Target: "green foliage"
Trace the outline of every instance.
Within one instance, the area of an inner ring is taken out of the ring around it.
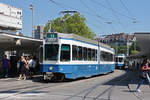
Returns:
[[[95,34],[89,29],[85,22],[86,21],[85,17],[80,15],[81,14],[76,14],[72,15],[68,14],[66,15],[62,18],[59,18],[61,17],[55,19],[51,21],[51,28],[57,32],[64,33],[65,33],[64,30],[62,19],[66,20],[64,21],[64,25],[66,29],[66,33],[69,33],[67,34],[71,33],[79,35],[87,38],[94,39]],[[49,24],[47,22],[44,28],[44,32],[48,32],[49,28]]]
[[[129,48],[129,55],[134,55],[138,53],[139,53],[140,49],[138,45],[138,42],[136,41],[134,42],[133,42],[131,46]],[[127,54],[127,46],[125,45],[123,46],[112,46],[110,47],[114,48],[117,54],[123,54],[121,53],[126,54]]]
[[[127,46],[112,46],[110,47],[114,48],[117,54],[126,54],[127,52]]]
[[[131,53],[131,55],[134,55],[139,53],[140,52],[136,50],[132,50]]]
[[[138,45],[138,42],[136,41],[133,43],[132,44],[130,47],[130,53],[133,49],[134,50],[140,51],[140,49]]]

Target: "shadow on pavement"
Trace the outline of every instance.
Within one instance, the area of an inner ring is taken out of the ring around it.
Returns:
[[[48,93],[50,91],[28,91],[22,92],[14,90],[9,90],[7,91],[0,91],[0,94],[4,93],[2,94],[15,94],[13,93],[22,94],[29,94],[27,93],[31,94],[29,93],[35,93],[33,94],[37,93],[35,94],[40,93]]]
[[[124,70],[126,71],[125,74],[122,75],[111,80],[104,83],[103,85],[111,85],[122,86],[126,86],[131,82],[129,81],[133,80],[136,76],[135,72],[128,70]]]

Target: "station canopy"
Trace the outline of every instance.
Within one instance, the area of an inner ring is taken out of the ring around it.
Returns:
[[[140,53],[135,56],[150,56],[149,53],[150,55],[150,33],[144,33],[140,32],[142,33],[134,33],[139,45],[140,49]]]
[[[38,49],[41,44],[42,46],[42,42],[43,43],[41,39],[34,39],[30,37],[17,35],[16,34],[12,34],[8,32],[6,32],[0,31],[0,50],[11,50],[9,51],[18,50],[22,50],[26,51],[24,50],[32,51],[37,50],[37,47]]]

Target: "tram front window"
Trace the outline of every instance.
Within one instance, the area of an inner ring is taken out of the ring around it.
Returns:
[[[45,44],[45,60],[54,60],[52,61],[58,60],[58,55],[59,45],[57,44]]]
[[[119,62],[123,62],[123,58],[119,58]]]

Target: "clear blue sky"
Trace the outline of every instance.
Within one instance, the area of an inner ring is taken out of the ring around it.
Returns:
[[[63,15],[59,15],[59,12],[63,10],[77,10],[81,15],[85,16],[86,20],[86,22],[89,28],[98,35],[101,34],[101,35],[108,34],[124,32],[128,33],[141,32],[150,32],[150,0],[52,0],[53,2],[50,0],[0,0],[1,3],[3,3],[14,6],[23,10],[23,33],[28,36],[31,36],[32,30],[32,13],[30,9],[29,10],[29,6],[31,3],[34,7],[34,19],[35,25],[45,25],[45,23],[49,20],[55,19],[56,18],[61,16]],[[136,23],[133,23],[133,22],[136,17]],[[112,22],[109,25],[108,22]]]

